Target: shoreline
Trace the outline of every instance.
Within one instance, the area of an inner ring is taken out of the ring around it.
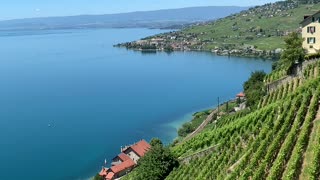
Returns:
[[[199,110],[190,111],[190,112],[185,114],[179,118],[175,120],[170,122],[170,123],[167,124],[172,125],[171,127],[173,127],[177,129],[177,130],[183,125],[180,123],[190,122],[194,116],[192,116],[196,113],[200,112],[214,108],[216,108],[216,106],[210,106],[210,107],[198,109]],[[183,117],[185,117],[184,119],[183,121]],[[188,120],[186,119],[187,117],[188,119]],[[176,123],[178,124],[175,124]]]
[[[122,44],[124,44],[125,43],[121,43],[119,44],[113,45],[113,47],[122,48],[127,48],[125,49],[144,53],[151,53],[164,52],[170,54],[170,53],[179,52],[197,52],[210,53],[217,56],[223,56],[234,57],[253,58],[259,58],[267,60],[277,61],[279,58],[274,56],[262,55],[258,55],[254,53],[245,54],[237,53],[226,53],[220,52],[222,53],[216,52],[211,51],[213,50],[207,50],[203,49],[201,50],[197,49],[181,50],[170,50],[170,51],[162,49],[156,48],[158,49],[150,49],[132,48]]]
[[[174,139],[172,143],[173,145],[178,144],[195,136],[199,133],[203,131],[207,126],[213,122],[217,121],[219,118],[220,117],[226,114],[228,114],[237,111],[224,110],[222,109],[226,108],[226,104],[229,104],[232,110],[233,109],[238,106],[232,106],[233,102],[237,104],[237,98],[235,98],[233,99],[224,101],[219,104],[219,105],[205,109],[198,111],[194,112],[193,115],[195,115],[198,113],[202,113],[211,112],[207,114],[204,119],[193,131],[189,133],[185,136],[179,136],[179,135]],[[184,126],[182,125],[186,123],[190,123],[195,120],[196,120],[196,116],[192,116],[192,119],[188,121],[186,121],[176,129],[178,130]],[[219,110],[220,108],[220,112]]]
[[[218,107],[218,105],[214,105],[206,108],[200,108],[197,110],[191,111],[170,122],[163,124],[163,126],[164,126],[176,129],[175,130],[174,132],[175,134],[169,141],[167,144],[168,145],[175,145],[175,143],[174,142],[180,138],[181,138],[181,141],[177,142],[179,143],[183,141],[190,135],[196,132],[199,127],[205,122],[205,120],[192,132],[187,135],[186,137],[182,137],[178,135],[178,131],[183,125],[184,124],[192,121],[193,119],[194,121],[195,114],[198,113],[206,111],[210,111],[213,113]],[[232,102],[236,100],[236,97],[235,99],[227,100],[220,103],[219,106],[221,107],[227,103],[228,102]],[[95,176],[95,175],[90,176],[92,177],[80,179],[83,180],[93,180]]]

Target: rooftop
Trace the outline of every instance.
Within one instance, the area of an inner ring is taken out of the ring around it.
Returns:
[[[309,20],[314,16],[320,13],[320,11],[318,11],[313,14],[312,15],[308,15],[308,17],[304,18],[304,20],[299,23],[302,24]]]
[[[245,94],[242,92],[240,92],[240,93],[235,96],[237,97],[245,97]]]
[[[120,160],[124,162],[125,161],[131,158],[127,155],[123,153],[120,153],[118,156]]]
[[[140,157],[144,156],[145,153],[149,150],[151,146],[144,140],[142,140],[137,143],[131,146],[130,148],[132,148],[132,150],[136,152]]]
[[[106,177],[105,179],[108,180],[112,180],[115,174],[113,172],[109,172]]]
[[[113,166],[110,168],[112,172],[116,174],[122,171],[127,169],[132,168],[136,165],[134,161],[130,159],[127,160],[118,165]]]
[[[102,167],[101,171],[99,173],[100,176],[106,176],[107,174],[108,168]]]

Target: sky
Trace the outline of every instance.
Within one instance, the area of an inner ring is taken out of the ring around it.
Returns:
[[[224,1],[218,0],[0,0],[6,2],[1,2],[0,9],[0,20],[17,19],[24,18],[37,17],[60,16],[64,16],[88,14],[108,14],[125,12],[140,11],[164,9],[180,8],[184,7],[205,6],[251,6],[260,5],[271,2],[275,2],[277,0],[228,0]]]

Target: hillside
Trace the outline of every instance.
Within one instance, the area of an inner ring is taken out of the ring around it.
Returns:
[[[249,8],[245,7],[227,6],[222,7],[212,6],[206,7],[195,7],[176,9],[169,9],[153,11],[147,11],[124,13],[115,14],[95,15],[65,16],[67,17],[49,17],[37,18],[21,19],[4,21],[0,21],[0,30],[14,30],[37,29],[35,30],[44,29],[56,29],[79,28],[133,28],[137,27],[148,28],[179,28],[192,23],[203,22],[220,18],[225,17],[231,14],[239,12]]]
[[[237,119],[225,117],[215,126],[208,129],[192,139],[182,144],[177,145],[172,148],[173,152],[181,159],[188,157],[188,161],[185,161],[166,178],[169,179],[252,179],[319,179],[320,137],[320,108],[319,104],[320,96],[320,63],[316,62],[306,66],[303,77],[297,77],[288,82],[280,86],[275,90],[271,92],[261,101],[259,109]],[[189,156],[204,149],[210,147],[215,148],[206,154]]]
[[[248,113],[239,112],[235,114],[225,115],[215,123],[210,125],[204,130],[191,139],[182,142],[171,147],[171,152],[180,160],[180,165],[172,170],[166,178],[168,180],[183,180],[194,179],[198,180],[211,179],[228,179],[232,180],[237,179],[268,179],[272,180],[277,179],[284,179],[288,180],[297,179],[305,180],[306,179],[315,180],[320,178],[320,75],[320,60],[304,62],[301,76],[294,76],[285,83],[280,84],[265,96],[261,100],[257,109]],[[144,170],[139,167],[123,179],[133,180],[140,179],[140,172]]]
[[[291,32],[295,31],[299,31],[299,23],[302,21],[305,14],[310,14],[320,9],[320,4],[302,4],[301,1],[297,2],[291,1],[284,1],[256,7],[250,9],[218,20],[213,22],[209,22],[205,24],[191,27],[180,31],[157,35],[152,37],[145,38],[146,41],[140,41],[121,45],[130,48],[141,48],[141,44],[150,44],[155,45],[150,48],[155,48],[159,50],[189,50],[212,51],[219,54],[226,55],[262,56],[265,57],[277,57],[284,45],[283,38]]]
[[[151,165],[156,162],[165,167],[161,168],[153,168],[168,180],[193,179],[199,180],[208,179],[252,179],[256,180],[265,179],[271,180],[278,179],[290,180],[295,179],[320,179],[320,71],[320,59],[303,59],[302,39],[298,33],[291,33],[285,40],[285,49],[275,69],[268,75],[260,71],[254,72],[244,84],[245,101],[248,108],[236,112],[224,113],[215,112],[216,118],[210,114],[208,118],[212,119],[206,127],[191,137],[175,143],[170,146],[170,151],[179,161],[179,166],[165,168],[166,163],[161,161],[161,156],[141,163],[136,169],[125,178],[133,180],[150,177],[150,174],[144,174],[145,170],[140,165]],[[287,56],[294,51],[299,52],[292,56]],[[296,60],[301,57],[301,61]]]

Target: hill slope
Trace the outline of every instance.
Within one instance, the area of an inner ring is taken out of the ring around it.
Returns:
[[[281,51],[276,49],[284,47],[283,37],[294,31],[299,31],[299,22],[302,22],[304,14],[311,14],[320,9],[320,4],[301,4],[301,2],[287,1],[283,1],[252,8],[216,21],[197,26],[193,26],[180,31],[162,34],[146,38],[147,44],[149,43],[156,44],[156,49],[161,50],[165,49],[170,46],[175,50],[194,50],[213,51],[219,54],[228,55],[266,56],[270,58]],[[136,48],[139,43],[122,44],[130,48]],[[163,39],[163,42],[152,42],[152,38]]]
[[[320,149],[320,108],[319,104],[320,96],[320,62],[306,66],[303,78],[295,78],[267,95],[260,108],[256,111],[237,119],[224,118],[217,126],[208,129],[192,139],[184,143],[173,147],[173,152],[182,159],[209,147],[215,148],[206,154],[189,156],[188,161],[185,161],[166,178],[169,179],[258,179],[319,179],[320,175],[319,167]]]
[[[56,17],[35,18],[0,21],[0,30],[27,29],[50,29],[73,28],[100,28],[135,27],[162,28],[175,25],[175,27],[179,27],[180,25],[206,21],[225,17],[231,14],[239,12],[249,8],[245,7],[227,6],[223,7],[211,6],[206,7],[195,7],[176,9],[171,9],[152,11],[136,12],[115,14],[97,15],[84,15],[78,16]]]
[[[297,179],[305,180],[306,179],[320,179],[320,75],[320,60],[315,61],[307,61],[303,63],[302,75],[292,77],[287,81],[279,85],[266,95],[261,101],[258,109],[247,113],[238,112],[235,114],[226,115],[194,137],[171,147],[171,151],[180,160],[180,165],[172,170],[166,178],[168,180],[186,180],[193,179],[197,180],[212,179],[224,180],[245,179],[252,179],[257,180],[266,179],[270,180],[279,179],[284,179],[288,180]],[[123,179],[128,179],[132,180],[139,179],[142,170],[139,165],[136,169]],[[148,163],[155,163],[157,159],[154,159]]]

